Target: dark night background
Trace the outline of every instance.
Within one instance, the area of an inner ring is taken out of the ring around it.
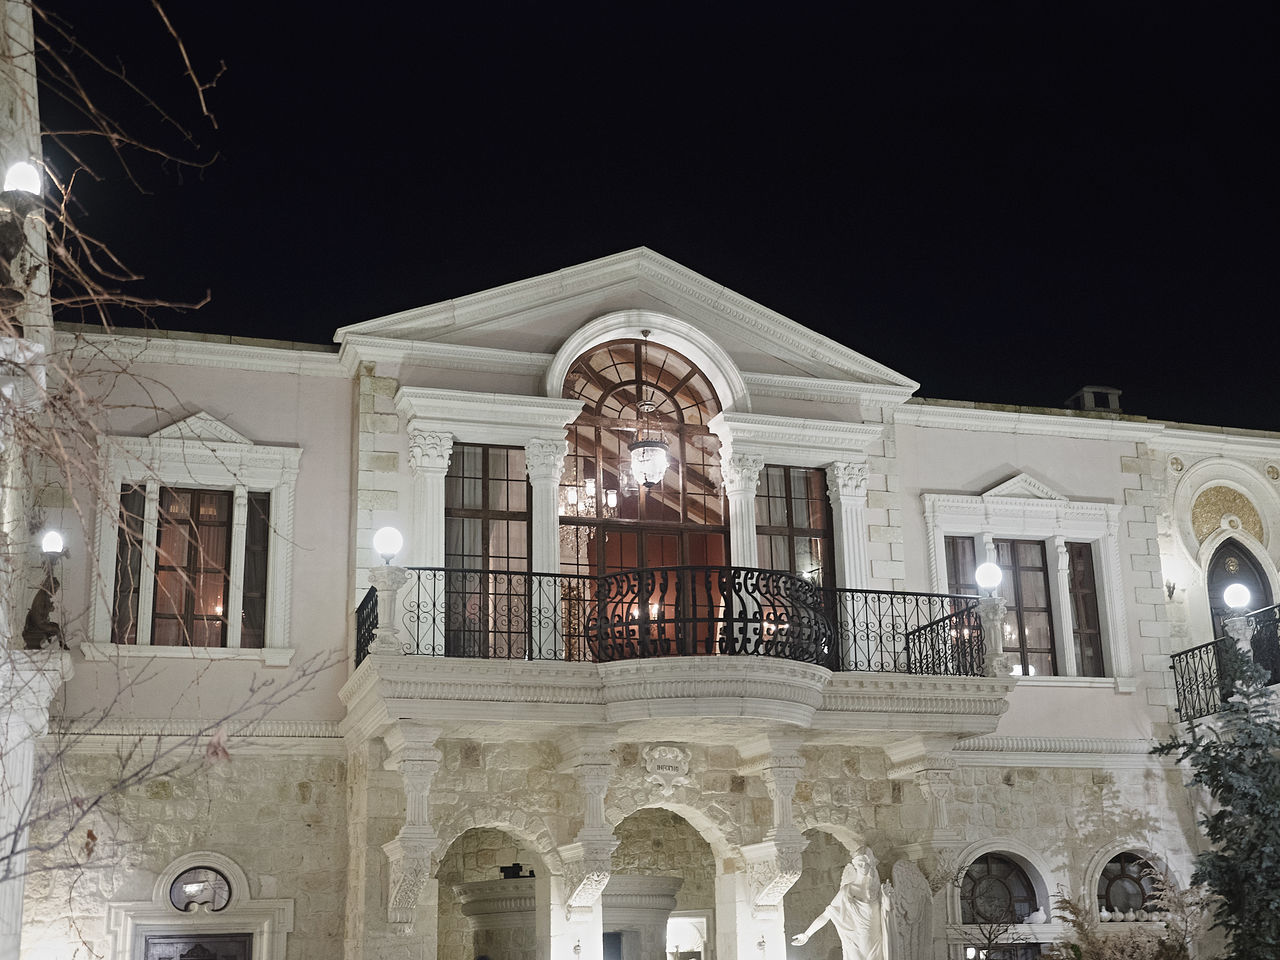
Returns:
[[[1275,383],[1277,263],[1276,48],[1280,18],[1276,4],[1000,4],[694,5],[436,4],[166,3],[201,75],[227,67],[208,97],[219,128],[199,118],[178,57],[147,0],[46,0],[99,56],[117,57],[196,133],[187,155],[218,159],[201,172],[137,161],[150,194],[138,195],[118,176],[82,190],[82,222],[146,276],[143,293],[177,300],[213,296],[199,312],[156,317],[167,328],[327,343],[336,327],[469,293],[644,245],[920,381],[922,396],[1056,406],[1084,383],[1120,386],[1125,412],[1169,419],[1280,430]],[[172,143],[171,133],[137,114],[140,131]],[[57,103],[44,103],[49,123],[61,122]]]

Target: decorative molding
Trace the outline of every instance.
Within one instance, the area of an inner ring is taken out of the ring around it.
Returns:
[[[687,307],[711,339],[722,342],[727,336],[754,336],[774,349],[785,348],[800,362],[829,366],[861,379],[918,389],[919,384],[648,249],[642,247],[486,291],[341,328],[334,335],[338,342],[355,335],[404,336],[421,341],[431,331],[511,317],[550,303],[570,300],[597,291],[637,287],[662,297],[677,308]]]
[[[81,717],[70,720],[54,717],[58,734],[78,736],[144,737],[191,736],[208,730],[207,722],[195,719],[179,718],[128,718],[105,717],[98,720],[87,720]],[[297,738],[340,739],[342,735],[339,721],[307,720],[238,719],[228,721],[224,726],[227,736],[241,738]]]
[[[106,929],[111,943],[110,956],[118,960],[141,957],[141,947],[149,933],[252,933],[254,960],[286,960],[287,936],[294,928],[294,901],[290,899],[252,899],[248,877],[235,861],[217,852],[199,851],[185,854],[170,864],[157,878],[150,900],[107,903]],[[231,896],[225,908],[215,912],[205,907],[190,911],[179,911],[169,900],[170,887],[184,871],[201,866],[212,867],[227,877]]]
[[[252,441],[223,422],[203,411],[199,411],[181,420],[175,422],[150,434],[149,437],[156,440],[173,440],[186,442],[227,443],[251,445]]]
[[[483,373],[543,377],[553,359],[552,355],[482,347],[364,335],[343,336],[338,356],[342,370],[348,377],[354,377],[361,362],[411,363],[416,366]]]
[[[107,662],[120,659],[186,660],[211,662],[227,660],[256,661],[268,667],[289,666],[296,652],[295,648],[289,647],[237,648],[187,647],[123,644],[84,641],[78,647],[87,662]]]
[[[1151,756],[1154,741],[1099,738],[1008,737],[981,736],[960,742],[955,748],[955,758],[960,766],[991,767],[1091,768],[1117,770],[1173,768],[1177,765],[1176,759]]]
[[[1207,427],[1194,428],[1170,425],[1151,441],[1153,447],[1171,454],[1180,453],[1189,453],[1204,457],[1220,457],[1238,460],[1245,459],[1273,460],[1280,455],[1280,433],[1218,427]]]
[[[938,402],[912,399],[895,410],[894,417],[895,423],[927,428],[1119,441],[1132,442],[1150,442],[1166,428],[1161,422],[1121,420],[1090,416],[1077,411],[1064,410],[1051,412],[980,408],[976,405],[946,405]]]
[[[395,396],[396,409],[408,423],[409,432],[437,433],[450,432],[457,442],[499,444],[523,446],[532,439],[564,439],[566,425],[575,419],[581,411],[583,401],[541,397],[470,392],[417,387],[400,387]]]
[[[958,742],[953,749],[958,753],[975,752],[1084,753],[1110,755],[1150,755],[1154,741],[1131,739],[1032,737],[1013,737],[985,735]]]
[[[722,459],[739,454],[748,454],[763,457],[765,462],[800,467],[821,467],[835,460],[856,458],[860,454],[865,455],[868,447],[882,436],[886,425],[813,420],[725,411],[715,416],[708,423],[709,429],[720,439]]]
[[[321,377],[342,377],[350,375],[341,365],[337,351],[327,347],[303,349],[285,344],[273,346],[212,340],[189,340],[147,335],[71,332],[60,330],[55,334],[55,351],[77,364],[90,363],[100,360],[117,367],[122,364],[156,363],[268,373]]]
[[[984,500],[998,501],[1003,498],[1036,499],[1067,502],[1068,498],[1027,473],[1022,472],[980,494]]]
[[[958,720],[971,722],[978,718],[989,718],[993,730],[997,718],[1007,710],[1009,694],[1017,683],[1011,678],[947,678],[917,677],[893,674],[873,675],[833,674],[829,687],[825,691],[819,719],[824,730],[834,723],[847,722],[840,714],[888,713],[898,718],[914,715],[950,715]]]
[[[906,401],[914,391],[910,386],[824,379],[772,374],[745,373],[741,374],[752,396],[834,403],[854,403],[878,406],[895,406]]]

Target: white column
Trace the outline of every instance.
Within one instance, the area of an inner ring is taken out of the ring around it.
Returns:
[[[5,838],[6,855],[0,855],[0,873],[7,877],[0,885],[0,958],[18,958],[21,936],[27,832],[31,807],[29,803],[34,777],[35,740],[47,731],[49,703],[60,684],[73,675],[70,653],[9,649],[0,661],[0,734],[3,738],[3,769],[0,781],[0,836]]]
[[[865,518],[867,481],[869,471],[866,463],[844,462],[832,462],[825,467],[833,518],[833,537],[835,545],[835,571],[837,587],[849,589],[868,589],[871,579]]]
[[[226,644],[227,648],[240,648],[241,639],[246,532],[248,505],[248,493],[245,485],[238,484],[234,487],[229,572],[229,588],[225,608],[227,619]]]
[[[156,567],[157,562],[159,485],[153,481],[146,484],[143,526],[141,566],[136,635],[137,645],[150,645],[152,641],[152,630],[154,610]]]
[[[1051,585],[1050,607],[1056,612],[1055,632],[1059,635],[1057,654],[1059,674],[1063,676],[1076,676],[1079,672],[1076,654],[1070,586],[1070,568],[1069,553],[1065,537],[1055,535],[1053,542],[1056,554],[1056,577]]]
[[[726,457],[722,457],[722,472],[725,490],[728,496],[731,562],[734,566],[754,568],[759,565],[755,518],[755,496],[760,474],[764,466],[763,456],[731,453]]]
[[[526,443],[526,470],[532,489],[531,515],[532,519],[530,568],[531,573],[529,622],[531,629],[532,658],[537,659],[552,657],[563,659],[566,653],[563,638],[559,580],[558,490],[568,450],[568,442],[563,439],[547,439],[533,438]]]
[[[444,514],[445,510],[445,475],[449,466],[454,440],[451,433],[409,430],[409,460],[413,475],[411,528],[409,538],[409,554],[415,566],[443,567],[445,560]]]
[[[377,590],[376,599],[378,615],[378,626],[375,631],[375,637],[369,652],[373,654],[399,655],[404,652],[398,639],[399,629],[398,625],[399,615],[398,592],[410,578],[405,568],[383,564],[370,570],[370,583]]]

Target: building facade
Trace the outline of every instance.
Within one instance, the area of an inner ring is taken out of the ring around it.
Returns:
[[[829,925],[802,946],[788,945],[832,899],[851,853],[869,846],[891,886],[885,932],[901,958],[966,957],[994,923],[1023,957],[1062,934],[1051,899],[1060,891],[1083,897],[1120,929],[1143,921],[1145,864],[1185,884],[1199,840],[1182,771],[1148,751],[1180,718],[1171,655],[1224,634],[1223,586],[1247,584],[1252,610],[1270,607],[1280,585],[1280,435],[1167,423],[1116,414],[1101,389],[1077,410],[1032,409],[918,399],[916,382],[643,248],[493,290],[339,329],[335,348],[59,330],[53,349],[79,356],[85,378],[125,368],[110,384],[111,441],[99,453],[105,499],[49,483],[42,518],[68,532],[58,608],[75,667],[55,698],[44,751],[61,751],[58,782],[40,782],[41,800],[107,793],[91,823],[99,850],[82,869],[55,869],[56,826],[25,880],[22,957],[177,957],[200,943],[222,955],[262,958],[685,958],[838,958],[840,943]],[[112,788],[139,750],[195,735],[213,759]],[[373,534],[390,525],[404,544],[379,555]],[[977,586],[984,561],[1003,573],[992,597]],[[263,680],[290,691],[262,709]]]

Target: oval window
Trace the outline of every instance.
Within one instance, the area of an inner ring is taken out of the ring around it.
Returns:
[[[170,900],[174,907],[181,911],[192,911],[203,905],[211,912],[220,911],[228,905],[230,898],[230,887],[227,878],[220,872],[210,867],[195,867],[185,871],[176,878],[170,888]]]

